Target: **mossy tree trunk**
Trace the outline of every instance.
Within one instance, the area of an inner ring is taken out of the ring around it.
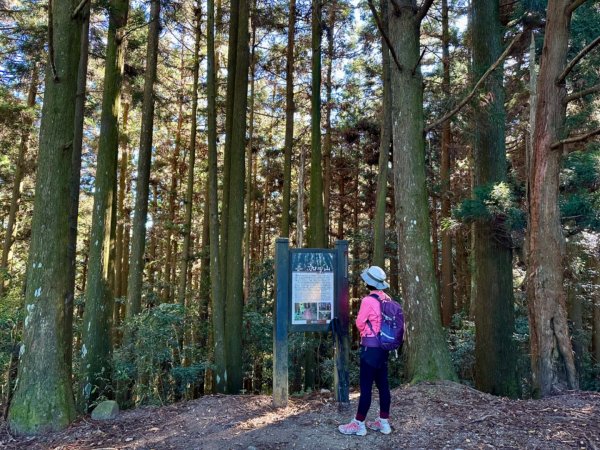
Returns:
[[[394,185],[396,209],[396,223],[399,247],[400,277],[407,320],[406,340],[407,364],[407,378],[413,382],[440,379],[456,379],[453,370],[440,319],[439,297],[433,262],[428,209],[428,195],[426,185],[424,137],[423,132],[423,82],[419,64],[420,52],[419,42],[421,21],[425,14],[414,0],[400,0],[389,4],[390,12],[390,39],[400,66],[393,65],[391,74],[393,98],[392,106],[394,174]]]
[[[109,4],[109,24],[99,145],[98,151],[90,241],[89,268],[84,310],[82,342],[83,394],[86,410],[100,396],[108,394],[106,390],[111,378],[112,328],[115,250],[119,132],[119,120],[124,62],[125,43],[123,39],[127,22],[129,6],[129,0],[112,0]]]
[[[71,15],[78,1],[51,2],[49,10],[49,48],[41,123],[38,163],[32,224],[32,234],[28,264],[25,300],[24,340],[20,353],[19,377],[8,418],[10,429],[19,435],[64,429],[75,417],[75,408],[69,368],[65,359],[65,303],[69,290],[68,265],[69,205],[78,69],[80,57],[81,21],[79,17],[72,19]]]
[[[476,331],[475,360],[475,378],[477,389],[497,395],[516,397],[519,393],[519,385],[516,370],[516,351],[512,338],[514,328],[512,268],[512,256],[510,232],[505,225],[505,217],[495,217],[491,220],[476,220],[473,225],[473,295]],[[477,100],[475,100],[473,156],[473,187],[474,191],[485,187],[496,186],[506,181],[507,169],[504,132],[506,116],[504,106],[503,71],[498,69],[488,77]],[[476,80],[494,63],[502,52],[502,31],[499,15],[499,2],[492,0],[474,0],[472,12],[473,52],[473,75]]]

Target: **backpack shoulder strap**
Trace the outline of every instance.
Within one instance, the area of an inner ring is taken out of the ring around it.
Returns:
[[[382,302],[382,301],[379,296],[375,293],[371,293],[370,295],[369,293],[369,297],[370,297],[377,299],[381,304]]]

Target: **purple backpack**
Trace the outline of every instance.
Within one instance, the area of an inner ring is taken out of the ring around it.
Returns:
[[[376,299],[380,302],[382,316],[381,329],[377,336],[379,340],[381,348],[388,351],[400,349],[403,343],[404,323],[403,310],[399,303],[391,299],[382,301],[377,294],[370,294],[370,296]],[[373,333],[374,332],[370,322],[367,322]]]

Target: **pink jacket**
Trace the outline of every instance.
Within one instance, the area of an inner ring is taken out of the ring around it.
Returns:
[[[388,299],[390,298],[385,292],[378,290],[372,290],[370,294],[362,299],[357,317],[355,323],[360,333],[361,338],[364,337],[376,337],[376,334],[380,331],[381,325],[381,307],[379,301],[370,295],[373,294],[377,294],[380,300]],[[371,329],[367,323],[368,320],[371,324],[374,334]]]

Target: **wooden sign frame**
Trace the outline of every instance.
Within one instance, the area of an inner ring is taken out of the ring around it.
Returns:
[[[348,267],[348,241],[336,240],[335,249],[289,249],[289,238],[278,238],[276,242],[275,269],[276,298],[274,327],[273,364],[273,401],[276,406],[286,406],[288,399],[288,332],[326,332],[331,331],[334,339],[335,360],[334,379],[336,399],[341,406],[349,403],[349,374],[348,370],[349,352],[349,290]]]

